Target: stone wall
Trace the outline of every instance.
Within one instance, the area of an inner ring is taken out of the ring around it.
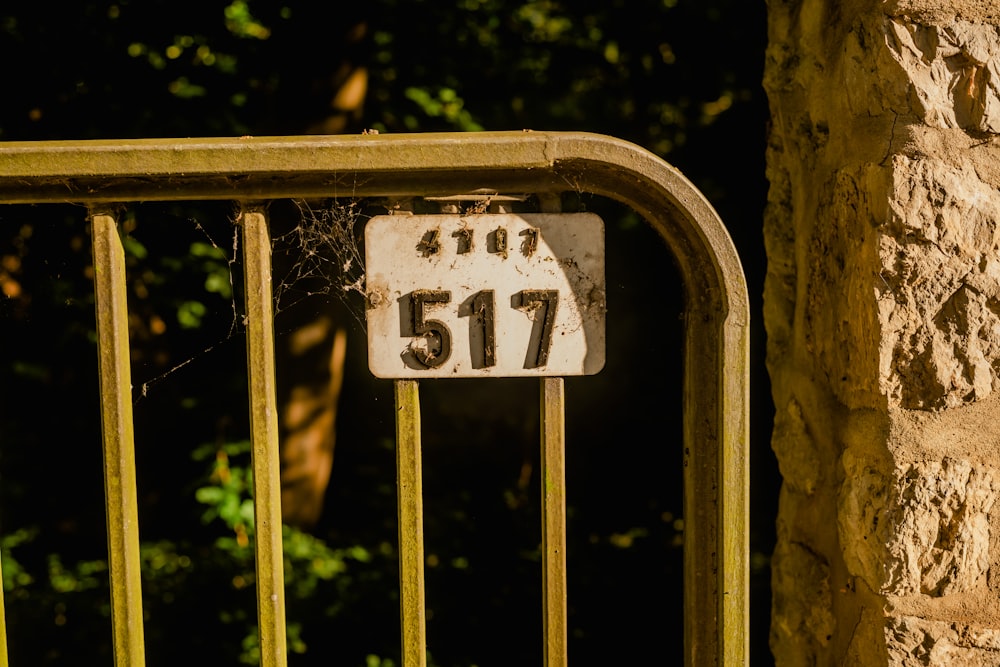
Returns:
[[[768,362],[776,408],[773,444],[783,477],[773,567],[772,649],[778,665],[1000,665],[1000,413],[1000,97],[1000,3],[995,0],[770,0],[765,86],[773,115],[768,148],[769,202],[764,225],[768,258],[764,316],[768,337]]]

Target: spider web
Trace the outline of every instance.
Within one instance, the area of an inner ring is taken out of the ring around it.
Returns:
[[[292,201],[298,212],[298,223],[289,231],[274,237],[272,244],[275,261],[273,272],[275,311],[277,315],[311,297],[328,296],[340,300],[356,321],[364,328],[363,309],[351,295],[365,295],[365,278],[364,259],[359,240],[363,220],[367,217],[363,203],[356,200],[343,201],[334,199],[317,204],[301,200]]]
[[[205,240],[221,256],[225,258],[229,290],[231,296],[231,319],[225,332],[215,340],[196,353],[185,358],[180,362],[134,387],[133,404],[147,397],[152,387],[228,342],[245,326],[245,320],[235,296],[234,268],[239,253],[240,233],[238,228],[234,225],[232,230],[231,247],[227,249],[218,243],[205,226],[194,217],[189,217],[188,220]]]

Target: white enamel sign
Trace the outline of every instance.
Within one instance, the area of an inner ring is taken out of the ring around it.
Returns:
[[[605,327],[604,226],[600,218],[590,213],[558,214],[394,215],[373,217],[365,227],[367,314],[369,365],[373,375],[382,378],[561,376],[595,374],[605,362]]]

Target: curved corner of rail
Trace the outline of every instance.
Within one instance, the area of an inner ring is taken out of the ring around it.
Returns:
[[[581,179],[584,189],[622,201],[651,218],[650,222],[672,243],[680,243],[705,268],[714,267],[716,286],[722,293],[722,307],[726,310],[729,322],[737,326],[746,327],[749,321],[749,303],[747,287],[740,259],[731,237],[718,214],[701,192],[675,167],[646,149],[628,141],[605,135],[586,133],[546,133],[546,154],[556,170]],[[597,171],[601,178],[588,178],[586,173]]]

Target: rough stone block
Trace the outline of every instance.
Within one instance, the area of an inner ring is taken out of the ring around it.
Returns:
[[[799,302],[801,320],[797,322],[801,332],[803,349],[812,361],[815,371],[841,403],[851,409],[876,407],[883,402],[878,393],[878,311],[873,300],[874,284],[877,280],[878,242],[877,218],[872,211],[884,212],[888,181],[886,172],[880,168],[864,167],[839,169],[820,189],[819,195],[829,218],[825,223],[814,225],[810,231],[808,254],[810,261],[800,269],[800,278],[807,281],[806,297]]]
[[[816,447],[803,416],[802,407],[793,397],[788,403],[785,410],[776,413],[772,441],[772,446],[778,457],[780,471],[784,480],[792,490],[810,497],[815,491],[822,471]]]
[[[901,17],[889,19],[890,27],[887,40],[890,51],[908,76],[924,122],[930,127],[967,129],[982,132],[1000,132],[1000,26],[966,21],[952,21],[944,25],[923,25]]]
[[[821,556],[801,543],[786,542],[779,545],[772,558],[772,587],[774,591],[771,632],[772,646],[776,647],[776,665],[813,664],[818,653],[830,643],[836,624],[832,608],[829,566]]]
[[[981,181],[973,171],[930,160],[918,160],[898,156],[893,159],[893,184],[888,214],[879,243],[881,268],[878,301],[881,336],[880,364],[881,390],[892,404],[911,409],[933,409],[957,406],[987,397],[997,385],[1000,362],[1000,261],[996,255],[1000,246],[1000,195],[995,188]]]
[[[838,522],[846,563],[851,573],[864,579],[871,588],[883,594],[901,596],[919,594],[935,597],[972,590],[989,569],[989,529],[988,514],[996,499],[997,491],[990,470],[958,459],[946,458],[939,462],[914,462],[889,477],[880,472],[878,466],[848,453],[843,456],[846,478],[842,489]]]
[[[979,627],[960,623],[928,620],[910,616],[890,618],[886,628],[886,645],[889,659],[888,665],[894,667],[951,667],[959,665],[963,667],[996,667],[1000,662],[1000,629]]]

